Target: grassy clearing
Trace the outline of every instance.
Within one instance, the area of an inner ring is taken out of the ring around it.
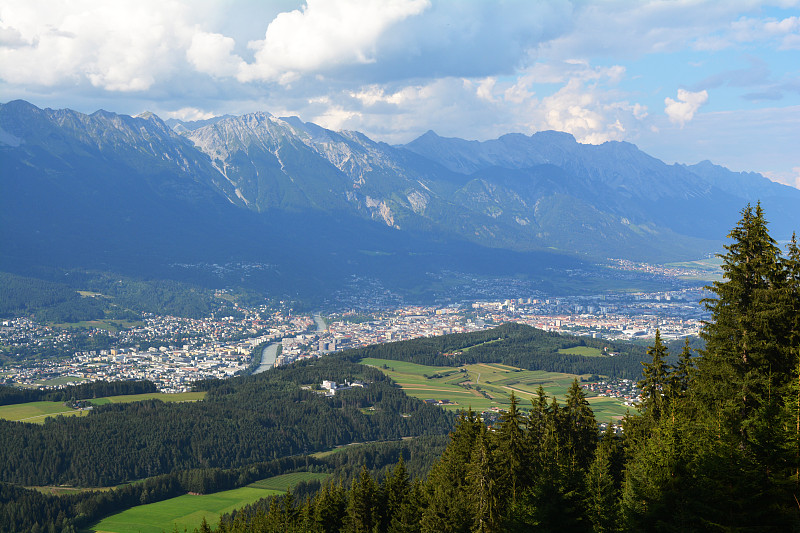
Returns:
[[[638,410],[626,406],[621,402],[615,398],[603,397],[596,397],[588,398],[591,407],[594,412],[597,419],[603,421],[607,421],[612,420],[616,421],[621,420],[629,411],[632,415]]]
[[[78,384],[86,381],[85,378],[69,376],[59,376],[59,377],[51,379],[36,381],[37,386],[38,385],[50,387],[55,386],[73,384]]]
[[[597,348],[585,346],[576,346],[576,347],[560,349],[559,348],[558,353],[576,355],[590,357],[604,356],[601,350]]]
[[[100,319],[96,320],[73,322],[55,323],[51,323],[52,326],[61,329],[84,328],[90,329],[92,328],[101,329],[112,333],[116,333],[122,328],[127,328],[136,327],[144,325],[144,322],[140,320],[135,321],[118,319]]]
[[[0,406],[0,418],[13,421],[21,421],[42,423],[45,417],[76,412],[72,408],[65,406],[63,402],[38,401],[19,404]]]
[[[0,419],[38,423],[43,423],[46,418],[52,416],[86,416],[90,410],[76,410],[64,405],[64,402],[39,401],[19,404],[0,406]],[[124,395],[92,399],[88,400],[95,405],[103,405],[109,403],[126,403],[151,399],[156,399],[166,402],[198,401],[205,397],[206,392],[189,392],[174,394],[152,393],[134,395]]]
[[[574,379],[582,377],[571,374],[526,370],[495,363],[483,363],[467,365],[458,368],[425,366],[411,363],[371,358],[366,358],[360,362],[379,368],[400,385],[408,395],[424,400],[448,400],[453,403],[442,407],[446,409],[457,410],[471,408],[478,411],[484,411],[494,407],[505,408],[509,403],[509,397],[512,390],[519,399],[522,409],[530,407],[530,400],[536,396],[540,385],[548,396],[554,396],[563,403],[566,393]],[[620,400],[604,397],[597,397],[592,393],[587,393],[598,421],[607,421],[621,417],[628,411]]]
[[[107,398],[110,403],[127,403],[144,400],[155,399],[166,402],[181,402],[202,400],[205,396],[207,392],[185,392],[176,394],[154,393],[149,393],[134,395],[128,395],[112,396]],[[91,403],[96,403],[93,398]]]
[[[206,495],[185,495],[160,502],[135,507],[106,518],[90,527],[87,531],[99,533],[159,533],[172,530],[176,524],[180,532],[186,528],[189,532],[199,527],[204,516],[212,528],[218,522],[221,515],[271,495],[283,494],[287,489],[302,481],[321,480],[326,478],[327,474],[300,472],[273,477],[255,482],[245,487]]]
[[[289,488],[294,486],[301,482],[307,482],[316,480],[322,482],[329,477],[330,474],[309,472],[296,472],[277,476],[254,482],[247,486],[258,488],[272,490],[276,490],[284,492]]]
[[[685,279],[708,281],[717,281],[722,279],[722,272],[721,268],[722,260],[716,257],[694,261],[670,263],[664,266],[681,268],[693,271],[694,275],[680,276]]]
[[[74,494],[83,492],[100,491],[108,491],[118,487],[119,486],[105,487],[98,487],[86,488],[62,486],[29,486],[28,489],[35,490],[44,494],[49,495],[57,496]]]

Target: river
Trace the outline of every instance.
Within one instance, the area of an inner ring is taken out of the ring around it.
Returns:
[[[278,353],[278,347],[281,342],[277,342],[267,345],[262,351],[261,363],[252,374],[258,374],[272,368],[276,360]]]
[[[276,342],[268,345],[262,350],[261,363],[252,374],[258,374],[272,368],[277,358],[280,342]],[[314,314],[313,316],[316,326],[318,332],[323,332],[327,330],[327,327],[324,321],[319,314]]]

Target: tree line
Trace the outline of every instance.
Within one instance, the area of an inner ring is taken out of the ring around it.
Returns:
[[[769,233],[759,204],[745,209],[722,256],[724,278],[710,287],[713,295],[704,302],[712,314],[702,333],[706,346],[696,356],[687,341],[673,364],[667,363],[668,350],[658,333],[641,368],[639,412],[624,417],[620,434],[610,427],[599,433],[590,405],[576,381],[569,390],[563,406],[540,390],[525,415],[512,394],[510,407],[490,429],[474,412],[462,413],[443,454],[424,481],[407,475],[402,460],[382,482],[366,470],[346,488],[331,483],[310,499],[287,494],[251,512],[223,518],[215,530],[227,533],[250,531],[377,532],[441,532],[550,531],[555,532],[800,531],[800,249],[793,237],[784,256]]]
[[[132,507],[164,500],[188,493],[205,494],[242,487],[265,478],[295,472],[314,472],[327,473],[339,484],[348,484],[359,475],[360,465],[366,465],[372,476],[381,477],[392,467],[398,456],[404,457],[410,474],[424,476],[446,446],[446,436],[429,436],[411,440],[393,441],[346,447],[322,458],[310,456],[294,456],[228,469],[209,468],[178,471],[149,478],[109,490],[96,490],[60,495],[53,495],[11,484],[0,483],[0,532],[18,533],[27,532],[42,533],[51,531],[70,533],[85,528],[98,520]],[[299,482],[291,491],[300,498],[312,496],[321,489],[320,481]],[[265,503],[260,501],[254,508]],[[242,512],[251,511],[249,507]],[[166,523],[164,529],[170,529]]]
[[[97,381],[73,385],[57,389],[31,389],[0,385],[0,405],[7,405],[39,401],[64,401],[90,399],[110,396],[144,394],[158,392],[156,385],[148,380],[134,380],[130,381]]]
[[[197,390],[208,390],[205,401],[168,404],[157,400],[96,406],[86,417],[52,417],[40,425],[0,420],[0,481],[31,485],[70,485],[88,487],[107,486],[175,471],[196,468],[230,468],[251,463],[322,450],[349,443],[396,439],[409,436],[447,433],[452,427],[453,415],[407,396],[378,370],[332,358],[322,358],[312,362],[277,368],[259,375],[198,383]],[[367,386],[337,393],[335,397],[329,398],[300,386],[317,384],[326,379],[340,382],[356,379],[366,382]],[[367,407],[374,407],[374,411],[364,412]]]
[[[644,347],[631,343],[586,338],[544,331],[522,324],[508,323],[490,330],[463,334],[456,334],[374,345],[343,352],[343,356],[355,362],[367,357],[405,361],[428,366],[458,366],[477,363],[499,363],[531,370],[540,370],[576,374],[595,374],[621,378],[638,379],[641,372],[641,362],[646,355]],[[617,353],[615,357],[590,357],[572,354],[558,353],[560,349],[575,347],[585,346]]]

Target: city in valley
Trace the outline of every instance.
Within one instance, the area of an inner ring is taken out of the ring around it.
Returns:
[[[360,309],[341,309],[320,314],[299,314],[284,306],[277,309],[264,306],[251,308],[239,306],[240,316],[193,319],[147,314],[137,323],[121,328],[70,330],[39,324],[25,317],[4,320],[0,325],[0,342],[9,351],[31,353],[48,350],[62,356],[43,360],[30,357],[19,363],[7,364],[0,374],[0,382],[26,387],[58,387],[70,383],[98,380],[152,380],[162,392],[180,392],[189,390],[193,381],[210,378],[225,378],[328,353],[373,344],[486,329],[508,322],[522,323],[545,330],[612,340],[652,340],[657,328],[666,340],[698,335],[706,312],[700,301],[706,295],[701,288],[687,288],[678,291],[548,298],[541,295],[496,301],[485,300],[434,306],[408,305],[378,306],[379,296]],[[101,348],[68,351],[77,337],[102,339]],[[630,398],[627,389],[619,396]]]

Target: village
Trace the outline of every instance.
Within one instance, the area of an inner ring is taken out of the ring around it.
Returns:
[[[351,348],[423,337],[484,330],[507,322],[523,323],[543,330],[616,340],[648,340],[658,328],[665,339],[674,339],[699,334],[705,310],[698,303],[703,294],[698,288],[662,293],[564,298],[523,298],[494,301],[485,300],[444,306],[404,306],[376,311],[348,310],[328,313],[323,317],[265,308],[241,308],[242,318],[229,317],[198,319],[145,315],[140,325],[113,332],[105,330],[88,331],[88,335],[105,335],[112,341],[107,348],[77,351],[66,357],[6,365],[0,370],[0,382],[21,386],[59,386],[70,382],[142,379],[152,380],[163,393],[188,391],[194,381],[213,378],[221,379],[253,371],[260,361],[263,346],[280,342],[275,366]],[[0,341],[4,346],[38,346],[67,344],[70,331],[36,323],[29,318],[21,317],[1,322]]]

